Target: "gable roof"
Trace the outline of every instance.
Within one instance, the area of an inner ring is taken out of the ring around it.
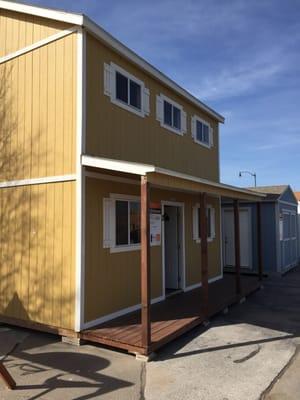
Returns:
[[[294,194],[297,200],[300,201],[300,192],[298,191],[299,192],[294,192]]]
[[[272,186],[268,186],[250,187],[248,188],[249,190],[265,194],[266,196],[265,201],[275,201],[279,200],[282,195],[289,189],[290,189],[294,195],[294,193],[289,185],[276,185]]]
[[[141,68],[153,77],[157,79],[165,85],[175,91],[219,122],[224,123],[224,117],[202,102],[190,93],[160,71],[115,38],[84,14],[73,13],[55,9],[41,7],[13,1],[0,0],[0,8],[13,11],[37,16],[50,19],[64,22],[80,26],[86,29],[90,33],[100,40],[104,42],[114,49],[117,52]]]

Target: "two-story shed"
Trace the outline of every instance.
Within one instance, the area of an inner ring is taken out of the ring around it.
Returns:
[[[1,147],[0,192],[1,235],[0,320],[96,341],[146,354],[199,323],[257,286],[257,280],[242,281],[237,267],[236,281],[222,276],[221,197],[233,199],[238,211],[238,200],[260,201],[263,195],[220,183],[219,166],[219,124],[224,122],[223,117],[200,101],[122,44],[85,16],[0,0]],[[239,235],[236,235],[236,256],[239,261]],[[239,215],[236,211],[235,226],[239,230]]]

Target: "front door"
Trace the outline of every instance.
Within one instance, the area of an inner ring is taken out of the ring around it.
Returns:
[[[172,206],[166,205],[164,208],[164,243],[165,265],[165,289],[178,289],[180,286],[180,219],[180,208],[176,206]]]
[[[225,266],[235,266],[235,249],[234,226],[234,214],[232,209],[223,209],[223,240],[224,262]],[[241,267],[246,268],[251,268],[251,231],[250,226],[251,222],[250,217],[250,213],[249,209],[240,209],[239,213],[240,223],[240,245]]]

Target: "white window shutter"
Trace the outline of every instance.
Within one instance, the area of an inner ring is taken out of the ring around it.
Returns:
[[[212,207],[210,212],[211,214],[211,236],[213,240],[216,236],[215,225],[215,209],[213,208]]]
[[[112,212],[113,206],[112,199],[108,198],[104,198],[103,201],[103,248],[109,248],[113,246],[112,227],[113,223],[112,218]]]
[[[185,111],[181,111],[181,115],[182,127],[182,132],[185,133],[187,132],[187,115]]]
[[[191,119],[191,133],[193,138],[196,138],[196,118],[193,116]]]
[[[157,95],[156,98],[156,119],[161,122],[163,122],[163,98],[162,100],[161,96]]]
[[[211,127],[209,127],[209,135],[210,147],[213,147],[214,143],[213,138],[213,128]]]
[[[144,97],[143,106],[145,115],[149,115],[150,113],[150,92],[148,88],[144,88]]]
[[[199,208],[196,206],[194,206],[192,210],[192,214],[193,228],[193,240],[197,240],[199,239],[199,235],[198,216]]]
[[[112,69],[110,65],[106,63],[104,63],[104,94],[108,96],[111,96],[112,92],[112,87],[113,81],[112,83],[113,77],[113,73]]]

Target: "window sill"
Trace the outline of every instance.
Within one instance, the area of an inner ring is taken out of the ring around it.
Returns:
[[[195,139],[194,140],[195,143],[204,147],[208,149],[210,149],[213,147],[211,146],[210,145],[199,141]]]
[[[111,254],[118,253],[135,251],[139,251],[141,250],[141,246],[139,245],[132,245],[130,246],[126,246],[110,247],[110,252]],[[161,243],[152,243],[151,242],[150,247],[154,247],[161,246]]]
[[[111,98],[111,103],[112,103],[134,114],[139,116],[140,117],[144,118],[145,117],[145,113],[141,110],[135,109],[137,108],[132,107],[127,104],[120,101],[115,98]]]
[[[207,241],[208,243],[213,242],[214,238],[211,238],[211,237],[207,239]],[[194,239],[194,241],[198,244],[200,244],[201,243],[201,239]]]
[[[160,123],[160,125],[161,127],[166,129],[178,135],[183,136],[183,131],[181,130],[179,130],[163,123]]]

